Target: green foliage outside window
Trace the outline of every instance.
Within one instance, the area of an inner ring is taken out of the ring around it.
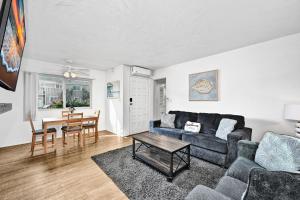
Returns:
[[[51,105],[50,104],[50,108],[63,108],[63,101],[61,100],[57,100],[59,101],[53,101]]]
[[[80,86],[76,85],[78,86],[70,85],[72,86],[67,86],[66,93],[66,107],[89,107],[90,105],[90,92],[87,88],[87,86],[82,85]]]

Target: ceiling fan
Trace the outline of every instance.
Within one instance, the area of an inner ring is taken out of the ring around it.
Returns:
[[[85,68],[75,67],[72,65],[74,64],[73,61],[68,59],[69,60],[65,60],[65,64],[66,63],[63,67],[63,76],[66,78],[71,78],[84,77],[88,77],[89,75],[89,69]]]

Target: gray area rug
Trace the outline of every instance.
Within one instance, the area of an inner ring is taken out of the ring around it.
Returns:
[[[224,174],[225,170],[220,167],[193,157],[191,157],[191,168],[182,172],[175,177],[172,183],[166,181],[166,177],[152,168],[137,160],[132,159],[132,147],[130,146],[93,156],[92,158],[96,163],[114,182],[129,199],[136,200],[168,200],[184,199],[187,195],[195,186],[201,184],[213,188],[215,187],[219,180]]]

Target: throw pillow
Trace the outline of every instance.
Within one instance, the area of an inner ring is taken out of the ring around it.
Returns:
[[[174,114],[162,114],[161,117],[161,123],[160,127],[169,128],[175,128],[174,122],[175,120],[176,115]]]
[[[259,145],[255,157],[255,162],[268,170],[276,171],[280,171],[295,172],[300,170],[300,139],[298,138],[286,135],[282,135],[271,132],[267,132],[264,136]]]
[[[201,128],[201,124],[196,122],[187,121],[184,128],[185,131],[196,133],[199,133]]]
[[[216,137],[218,137],[219,138],[227,141],[227,135],[233,131],[235,126],[237,122],[238,121],[230,119],[224,118],[223,118],[220,123],[218,129],[216,133]]]

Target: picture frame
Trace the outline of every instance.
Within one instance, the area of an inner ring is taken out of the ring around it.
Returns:
[[[218,101],[219,99],[219,79],[218,81],[219,71],[217,70],[210,70],[212,71],[208,71],[192,74],[189,75],[189,101]]]
[[[120,97],[120,81],[110,81],[112,82],[108,82],[107,85],[107,98],[110,99],[119,99]]]

